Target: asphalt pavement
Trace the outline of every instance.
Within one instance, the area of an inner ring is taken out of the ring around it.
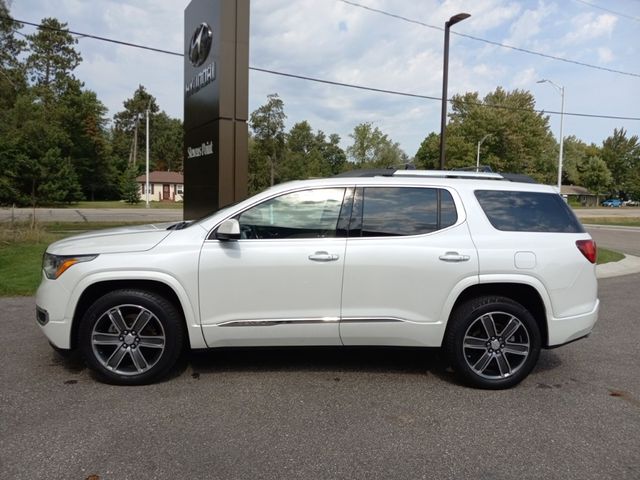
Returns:
[[[416,349],[362,349],[228,350],[188,355],[168,381],[144,387],[116,387],[98,382],[78,359],[64,360],[52,351],[34,321],[34,298],[0,298],[0,326],[4,339],[0,376],[0,479],[117,479],[236,478],[240,479],[337,478],[563,479],[640,479],[640,321],[640,274],[600,280],[601,316],[590,338],[542,353],[538,367],[521,385],[506,391],[481,391],[460,386],[436,354]]]

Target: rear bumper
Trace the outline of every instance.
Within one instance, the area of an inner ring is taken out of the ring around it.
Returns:
[[[600,303],[598,298],[593,309],[593,310],[584,314],[569,317],[559,318],[552,318],[548,325],[548,347],[560,346],[586,336],[591,332],[598,318],[599,309]]]

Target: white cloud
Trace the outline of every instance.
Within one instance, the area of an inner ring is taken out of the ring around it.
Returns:
[[[529,68],[517,73],[512,82],[511,83],[512,88],[526,89],[530,89],[532,86],[540,77],[534,68]]]
[[[541,0],[539,1],[536,9],[528,9],[510,26],[510,35],[505,39],[504,43],[515,46],[523,46],[532,38],[537,36],[543,30],[543,21],[556,11],[556,4],[548,4]]]
[[[564,37],[564,41],[569,44],[575,44],[595,39],[604,36],[610,36],[617,22],[617,18],[613,15],[609,14],[596,15],[592,12],[580,14],[571,21],[573,29]]]
[[[598,54],[598,58],[600,62],[605,63],[610,63],[614,60],[614,55],[610,48],[604,47],[599,47],[597,50]]]

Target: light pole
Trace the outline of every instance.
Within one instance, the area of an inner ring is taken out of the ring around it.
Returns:
[[[557,183],[558,193],[562,194],[561,193],[562,172],[563,164],[563,128],[564,106],[564,95],[565,91],[564,86],[558,85],[552,81],[547,79],[543,79],[536,82],[539,83],[548,83],[558,90],[561,96],[561,106],[560,129],[560,147],[558,165],[558,178]]]
[[[491,136],[491,134],[487,134],[478,142],[477,147],[477,155],[476,172],[479,172],[480,160],[480,148],[482,144],[487,138]]]
[[[146,208],[149,208],[149,105],[146,110],[146,184],[145,188],[146,196]]]
[[[443,74],[443,85],[442,98],[441,121],[440,148],[440,169],[444,171],[445,159],[445,129],[446,123],[447,101],[448,68],[449,46],[449,39],[450,27],[457,23],[458,23],[471,16],[469,13],[460,13],[451,17],[445,24]]]

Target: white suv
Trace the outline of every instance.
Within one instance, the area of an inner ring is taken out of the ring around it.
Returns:
[[[197,221],[106,230],[68,238],[50,245],[44,257],[42,283],[37,294],[37,321],[55,349],[80,349],[89,366],[110,383],[137,384],[156,380],[170,370],[186,345],[193,349],[242,346],[373,345],[443,347],[453,367],[467,384],[485,388],[510,388],[525,378],[535,365],[541,348],[555,347],[588,335],[597,319],[599,305],[595,272],[596,246],[553,187],[508,181],[502,175],[462,172],[385,170],[353,173],[337,177],[282,184]]]

